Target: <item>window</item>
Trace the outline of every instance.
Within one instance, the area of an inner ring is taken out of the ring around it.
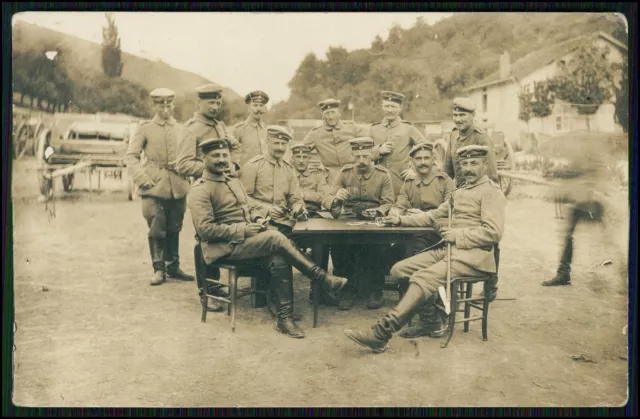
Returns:
[[[485,89],[483,89],[482,98],[482,102],[483,112],[487,112],[488,103],[488,99],[487,90]]]

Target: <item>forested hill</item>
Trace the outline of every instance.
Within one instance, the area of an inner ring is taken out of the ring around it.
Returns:
[[[14,73],[13,78],[15,90],[46,99],[50,102],[71,103],[85,112],[120,112],[141,116],[148,116],[146,95],[149,91],[157,87],[168,87],[176,92],[176,116],[183,120],[193,114],[196,99],[195,88],[200,85],[213,82],[194,73],[174,68],[159,60],[155,61],[124,52],[122,52],[123,71],[121,77],[109,80],[104,76],[102,68],[101,45],[77,37],[25,22],[17,21],[12,25],[12,53]],[[242,114],[246,111],[242,96],[226,87],[223,92],[227,106],[227,119],[239,119],[234,113]],[[49,69],[38,68],[42,61],[46,62],[44,51],[58,50],[55,68]]]
[[[355,104],[355,120],[372,121],[382,118],[379,91],[384,90],[398,91],[406,95],[404,118],[410,120],[427,120],[448,118],[450,114],[450,99],[459,94],[467,87],[498,70],[500,55],[507,50],[513,62],[535,50],[578,36],[599,31],[612,35],[627,45],[627,40],[623,22],[611,15],[576,13],[470,13],[454,15],[430,26],[418,19],[413,27],[405,30],[398,26],[392,27],[385,42],[379,37],[373,40],[370,48],[349,52],[338,46],[329,48],[326,60],[320,60],[313,53],[306,56],[289,83],[291,98],[274,106],[274,118],[319,118],[317,102],[330,96],[342,100],[344,118],[351,119],[351,112],[346,109],[350,100]]]

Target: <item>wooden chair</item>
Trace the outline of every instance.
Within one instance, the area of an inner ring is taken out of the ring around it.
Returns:
[[[227,315],[231,317],[231,324],[232,332],[235,332],[235,311],[237,298],[248,295],[266,295],[267,306],[272,316],[275,316],[269,305],[270,299],[270,287],[266,290],[261,290],[257,289],[257,282],[255,278],[259,277],[261,273],[260,269],[251,266],[243,265],[241,261],[229,261],[221,259],[210,265],[206,264],[203,258],[200,244],[198,242],[194,248],[194,255],[196,275],[199,280],[203,285],[203,290],[201,294],[201,302],[202,310],[201,321],[205,323],[208,310],[208,297],[227,304]],[[207,266],[220,269],[225,269],[228,273],[228,279],[226,283],[208,277],[207,272]],[[229,290],[229,298],[221,297],[207,293],[207,284],[216,284],[225,287]],[[241,276],[252,278],[252,286],[238,289],[238,280]]]
[[[487,341],[488,317],[490,286],[490,275],[480,277],[461,277],[452,279],[451,284],[451,311],[448,318],[448,328],[446,340],[441,344],[441,348],[446,348],[451,340],[453,335],[454,329],[456,323],[464,323],[464,332],[469,332],[469,324],[471,321],[482,320],[482,333],[483,341]],[[472,296],[473,284],[483,282],[484,291],[482,295],[478,296]],[[471,308],[481,311],[482,315],[470,316]],[[464,319],[456,320],[456,312],[464,312]],[[439,304],[442,300],[438,299],[437,308],[444,312],[444,306]],[[462,303],[464,303],[464,308],[460,309]]]

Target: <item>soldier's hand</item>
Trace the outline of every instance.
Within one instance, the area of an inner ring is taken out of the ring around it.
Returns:
[[[395,215],[389,215],[383,218],[382,217],[382,222],[387,226],[399,226],[400,224],[400,217]]]
[[[269,210],[268,215],[273,219],[279,219],[283,217],[284,215],[284,209],[280,207],[276,206],[274,206]]]
[[[443,226],[440,229],[439,233],[443,240],[446,242],[450,243],[455,244],[456,240],[455,239],[455,232],[447,227]]]
[[[387,155],[392,153],[394,146],[395,145],[391,142],[386,142],[380,146],[379,153],[382,155]]]
[[[254,223],[250,223],[246,225],[245,232],[245,237],[248,238],[255,236],[261,232],[263,231],[263,226],[262,224]]]
[[[305,208],[304,204],[295,204],[292,208],[291,215],[295,218],[299,217],[301,215],[305,212]]]
[[[337,193],[334,200],[338,202],[342,202],[348,199],[349,195],[348,191],[346,189],[342,188]]]
[[[401,172],[401,176],[404,181],[409,180],[413,180],[416,178],[416,174],[414,170],[412,169],[407,169]]]

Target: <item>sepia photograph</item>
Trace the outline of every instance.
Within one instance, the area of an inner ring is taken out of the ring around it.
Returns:
[[[37,11],[16,13],[11,22],[12,123],[11,170],[13,305],[12,403],[17,407],[256,408],[291,407],[621,407],[629,399],[629,249],[630,235],[629,160],[629,30],[624,14],[572,12],[348,12],[87,12]]]

